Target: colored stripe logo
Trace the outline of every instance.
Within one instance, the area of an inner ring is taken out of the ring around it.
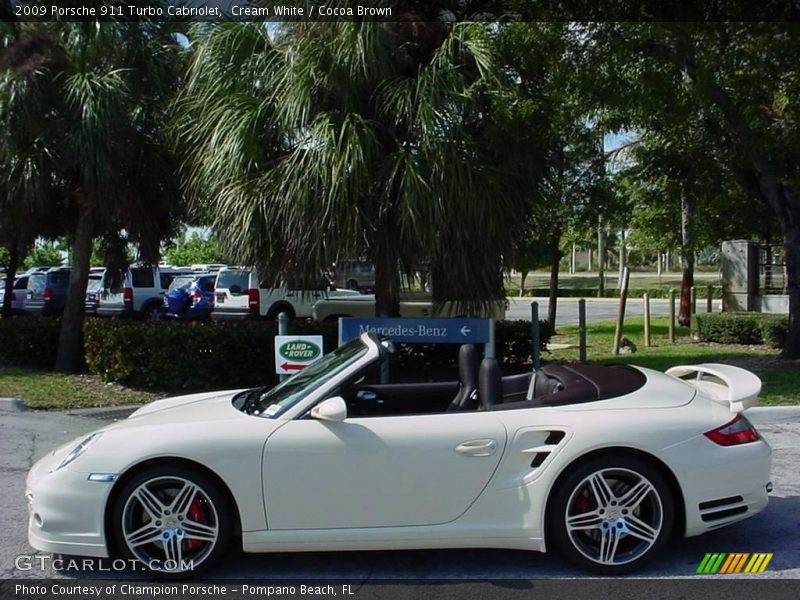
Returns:
[[[696,571],[697,574],[727,574],[750,573],[755,574],[764,572],[773,556],[773,553],[706,553]]]

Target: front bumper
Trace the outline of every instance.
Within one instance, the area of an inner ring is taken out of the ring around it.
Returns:
[[[80,556],[109,557],[104,528],[105,508],[113,483],[88,480],[88,474],[71,471],[68,467],[56,470],[63,456],[51,453],[36,463],[29,473],[26,484],[26,496],[29,514],[28,537],[30,545],[40,551]]]

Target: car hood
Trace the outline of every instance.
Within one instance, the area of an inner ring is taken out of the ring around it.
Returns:
[[[198,421],[210,421],[240,417],[248,419],[248,416],[234,408],[231,401],[233,396],[243,390],[226,390],[188,395],[162,399],[143,406],[130,415],[128,419],[117,423],[135,426],[156,423]]]

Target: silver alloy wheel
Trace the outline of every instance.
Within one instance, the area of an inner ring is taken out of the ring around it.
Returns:
[[[633,470],[621,468],[606,468],[591,473],[576,486],[569,498],[564,516],[567,534],[572,545],[586,558],[601,565],[622,565],[632,562],[647,553],[657,542],[664,523],[664,512],[661,498],[656,488],[647,478]]]
[[[127,498],[122,513],[122,535],[124,543],[132,554],[151,570],[177,573],[195,569],[206,559],[213,550],[219,538],[219,519],[216,509],[207,492],[196,483],[181,477],[165,476],[149,479],[140,484]]]

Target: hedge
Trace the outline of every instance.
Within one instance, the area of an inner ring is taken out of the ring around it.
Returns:
[[[762,313],[734,312],[724,312],[722,313],[699,313],[695,314],[697,335],[701,340],[722,343],[751,345],[756,344],[763,344],[775,348],[783,347],[788,334],[788,316]]]
[[[127,321],[111,319],[89,319],[85,328],[85,356],[89,370],[107,381],[116,381],[136,386],[166,390],[244,387],[278,382],[274,371],[274,338],[277,328],[276,323],[268,321],[237,321],[184,323]],[[393,361],[393,380],[421,380],[445,373],[449,375],[455,372],[456,345],[401,345]],[[519,365],[530,361],[531,343],[530,323],[525,320],[496,323],[496,347],[498,360],[505,363]],[[291,334],[323,335],[325,353],[335,348],[338,338],[337,323],[321,324],[295,321],[288,327]],[[541,336],[545,345],[552,335],[547,323],[542,323]]]
[[[61,323],[60,318],[37,318],[25,316],[17,316],[0,319],[0,364],[22,366],[52,368],[56,360]]]
[[[174,322],[87,318],[84,327],[84,358],[88,370],[106,381],[116,381],[140,387],[162,390],[195,390],[251,386],[278,382],[274,370],[274,339],[278,325],[272,321]],[[60,318],[40,317],[15,317],[0,320],[0,364],[47,368],[55,365],[61,322]],[[415,381],[455,375],[458,345],[438,344],[399,344],[397,353],[392,360],[392,380]],[[523,365],[530,362],[531,344],[531,327],[529,321],[501,321],[496,323],[496,355],[500,362],[509,365]],[[334,350],[338,339],[337,323],[320,324],[295,320],[289,327],[290,334],[323,335],[324,352]],[[540,334],[543,349],[553,335],[547,321],[540,321]]]

